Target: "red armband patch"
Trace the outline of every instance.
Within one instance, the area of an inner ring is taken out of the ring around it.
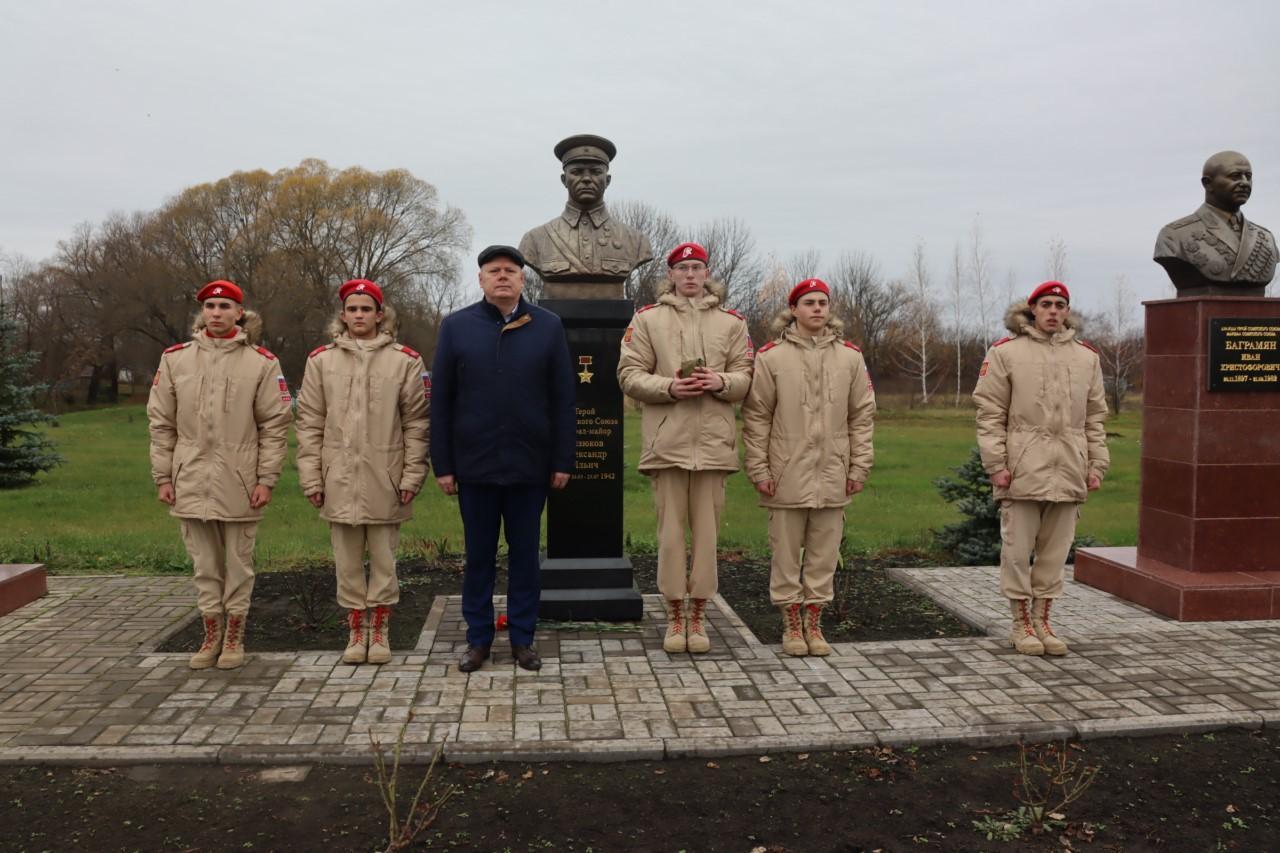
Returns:
[[[756,353],[754,344],[748,331],[746,336],[747,344],[747,357],[750,359],[754,359]]]
[[[856,345],[850,341],[846,341],[843,342],[845,346],[858,352],[862,352],[861,348]]]
[[[412,358],[419,358],[421,357],[419,353],[413,349],[409,347],[404,345],[400,345],[400,351],[406,355]]]
[[[291,403],[292,399],[287,381],[283,375],[278,375],[277,380],[280,393],[280,398],[283,403]]]
[[[622,341],[625,344],[629,344],[633,338],[634,327],[629,325],[626,329],[623,336]]]
[[[432,385],[430,372],[424,371],[421,375],[425,398],[429,401],[431,397],[431,391]]]

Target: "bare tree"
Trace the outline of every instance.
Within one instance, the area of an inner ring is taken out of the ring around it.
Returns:
[[[615,219],[647,235],[656,259],[633,270],[624,285],[625,296],[634,302],[637,308],[655,301],[658,287],[667,272],[665,257],[681,240],[682,229],[670,214],[644,202],[636,201],[623,201],[610,204],[609,210]]]
[[[746,223],[735,217],[717,219],[698,227],[694,240],[704,246],[708,251],[711,276],[725,285],[727,291],[726,304],[730,306],[747,306],[764,278],[764,266],[757,252],[755,239]]]
[[[922,405],[928,405],[930,393],[928,381],[931,375],[937,371],[938,363],[930,358],[937,323],[931,276],[927,264],[924,240],[919,240],[914,247],[906,288],[909,292],[908,315],[911,327],[904,336],[904,345],[895,352],[895,362],[906,375],[919,379]]]
[[[973,296],[973,304],[977,311],[983,340],[989,341],[994,327],[993,321],[1000,314],[994,304],[993,284],[991,278],[991,268],[992,264],[989,251],[984,244],[980,216],[975,216],[970,236],[969,259],[970,288]]]
[[[1068,254],[1065,242],[1060,236],[1055,235],[1049,239],[1046,256],[1046,269],[1047,279],[1066,283],[1068,271]]]
[[[952,323],[952,331],[955,355],[955,389],[954,406],[958,408],[961,404],[963,369],[963,352],[966,335],[965,330],[965,320],[967,312],[967,303],[964,290],[964,267],[960,243],[954,245],[948,288]]]
[[[1140,369],[1143,361],[1144,345],[1142,333],[1135,319],[1135,296],[1127,284],[1126,275],[1116,276],[1106,309],[1093,320],[1096,332],[1089,337],[1099,352],[1104,381],[1112,410],[1118,414],[1134,378]]]
[[[832,289],[833,313],[844,321],[846,333],[851,339],[860,342],[869,370],[875,371],[883,364],[887,337],[895,318],[909,299],[903,287],[886,283],[876,261],[868,254],[861,252],[849,252],[842,255],[828,274],[828,283]]]
[[[801,281],[817,277],[821,264],[821,252],[817,249],[812,248],[792,254],[783,266],[785,276],[793,286]]]

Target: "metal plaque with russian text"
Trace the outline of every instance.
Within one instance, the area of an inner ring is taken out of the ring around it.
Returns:
[[[1209,318],[1208,391],[1280,391],[1280,318]]]

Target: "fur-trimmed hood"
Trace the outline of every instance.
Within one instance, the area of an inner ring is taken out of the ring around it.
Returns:
[[[1013,302],[1007,309],[1004,316],[1005,328],[1013,335],[1028,335],[1037,336],[1042,334],[1035,329],[1034,315],[1031,306],[1024,300]],[[1070,330],[1078,337],[1082,331],[1082,322],[1073,314],[1069,313],[1063,323],[1064,330]]]
[[[795,316],[790,307],[786,307],[777,314],[771,323],[769,329],[772,339],[781,339],[787,328],[795,323]],[[824,331],[834,335],[839,339],[843,336],[844,326],[843,321],[833,315],[828,318]]]
[[[388,335],[394,343],[398,329],[398,317],[394,308],[390,305],[384,303],[382,309],[384,316],[383,320],[378,325],[377,329],[378,333]],[[346,327],[342,320],[342,304],[340,303],[338,308],[327,327],[326,332],[330,339],[336,341],[346,333]]]
[[[262,341],[263,323],[260,315],[255,311],[246,309],[238,324],[244,329],[249,345],[256,346]],[[204,329],[206,325],[202,312],[197,312],[193,321],[191,332],[194,337],[199,336]]]
[[[727,288],[723,283],[713,279],[709,279],[704,286],[704,291],[716,297],[718,304],[723,305],[727,296]],[[675,283],[668,277],[663,277],[655,290],[655,295],[660,302],[662,297],[669,294],[675,296]]]

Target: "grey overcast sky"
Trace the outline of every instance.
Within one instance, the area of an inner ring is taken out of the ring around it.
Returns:
[[[889,275],[904,275],[916,240],[925,239],[936,286],[944,285],[952,248],[979,219],[1001,293],[1012,273],[1019,294],[1044,277],[1049,238],[1065,240],[1076,307],[1098,308],[1120,273],[1141,299],[1170,295],[1165,275],[1150,259],[1157,229],[1200,204],[1199,169],[1206,156],[1225,147],[1242,150],[1255,166],[1255,193],[1245,215],[1280,231],[1280,4],[1261,2],[694,2],[242,2],[79,2],[0,0],[0,75],[6,102],[0,117],[0,250],[42,260],[82,221],[99,222],[111,212],[153,209],[186,186],[257,168],[275,170],[315,156],[337,167],[408,168],[466,213],[478,246],[509,241],[558,213],[564,199],[551,147],[569,133],[594,131],[618,144],[609,199],[646,201],[688,224],[735,215],[751,226],[761,251],[780,258],[816,248],[828,263],[846,249],[870,252]]]

